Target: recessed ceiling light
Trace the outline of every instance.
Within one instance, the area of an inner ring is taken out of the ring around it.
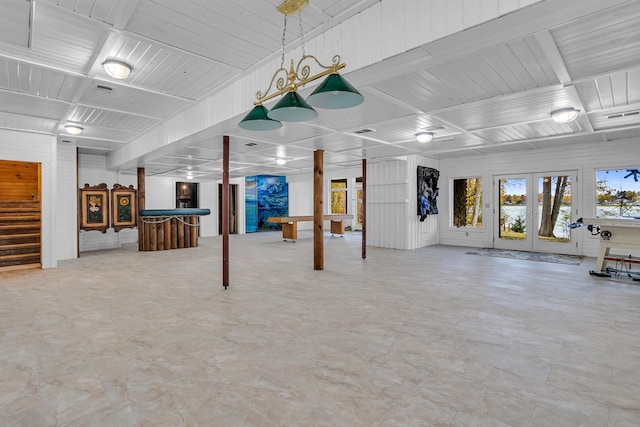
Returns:
[[[419,132],[415,134],[416,140],[421,143],[426,143],[432,140],[433,136],[433,132]]]
[[[557,110],[551,112],[551,116],[553,120],[557,123],[567,123],[572,121],[576,119],[578,115],[579,110],[572,108],[565,108]]]
[[[280,165],[285,165],[287,162],[287,160],[282,158],[277,158],[276,161],[277,164]]]
[[[79,126],[71,124],[66,124],[65,127],[66,132],[72,135],[78,135],[83,132],[83,128]]]
[[[132,70],[131,66],[124,62],[110,59],[103,62],[102,66],[108,75],[116,79],[126,79],[130,74]]]

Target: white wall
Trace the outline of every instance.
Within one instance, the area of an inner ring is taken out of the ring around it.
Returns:
[[[71,144],[59,144],[57,147],[57,162],[56,211],[55,232],[56,238],[55,251],[57,260],[74,259],[78,257],[78,213],[77,170],[77,151],[75,146]]]
[[[85,184],[93,186],[103,183],[107,184],[107,189],[112,189],[113,185],[117,183],[127,187],[132,184],[134,188],[137,188],[137,176],[130,174],[121,174],[106,169],[106,158],[101,155],[80,154],[78,157],[78,188],[84,188]],[[110,226],[105,234],[95,230],[81,230],[79,234],[79,240],[80,252],[103,249],[117,248],[126,243],[132,243],[137,241],[137,229],[124,229],[116,232]]]
[[[288,186],[289,204],[289,216],[304,216],[313,215],[313,196],[314,189],[313,176],[313,172],[306,174],[288,175],[286,178]],[[356,216],[356,212],[353,212],[354,200],[356,196],[354,185],[354,179],[362,176],[362,168],[355,167],[336,170],[324,170],[324,214],[330,214],[331,206],[331,191],[330,182],[334,179],[348,179],[348,189],[347,187],[348,200],[347,213]],[[313,229],[313,222],[300,222],[298,225],[298,230],[309,230]],[[345,220],[345,226],[353,226],[354,220]]]
[[[43,268],[49,268],[56,267],[58,258],[56,251],[57,245],[55,227],[57,214],[67,215],[72,208],[64,206],[59,207],[55,196],[57,187],[57,147],[54,136],[0,129],[0,159],[39,163],[41,164],[42,239],[41,241],[42,255],[41,259]]]
[[[438,222],[441,215],[430,215],[421,223],[417,214],[417,166],[424,166],[440,169],[438,160],[416,155],[411,155],[405,160],[400,160],[382,163],[372,163],[367,165],[367,245],[380,247],[409,250],[438,243]]]
[[[493,185],[493,175],[577,170],[577,191],[573,191],[573,203],[578,207],[578,217],[595,217],[595,169],[616,169],[637,168],[640,163],[640,140],[635,139],[612,141],[595,141],[574,146],[563,147],[561,142],[554,148],[441,160],[440,206],[440,244],[477,247],[493,247],[493,211],[497,204],[497,195]],[[456,178],[465,178],[482,176],[483,184],[483,228],[479,230],[451,227],[451,208],[452,180]],[[574,236],[578,244],[579,254],[596,257],[599,244],[599,236],[590,236],[586,229],[577,229]]]
[[[407,163],[409,175],[409,188],[408,195],[410,202],[408,206],[409,210],[407,217],[408,242],[405,249],[415,249],[427,246],[435,245],[439,243],[439,224],[442,220],[442,215],[440,209],[442,201],[439,195],[437,198],[438,215],[428,215],[424,221],[420,222],[417,213],[417,167],[422,166],[440,170],[440,161],[422,156],[409,156]],[[443,183],[439,180],[437,185],[441,188]]]
[[[200,202],[199,206],[202,208],[206,208],[211,210],[211,214],[207,216],[200,216],[200,236],[204,237],[209,236],[214,236],[218,235],[218,185],[216,181],[208,181],[206,182],[201,182],[199,186]],[[244,214],[244,191],[241,196],[243,201],[243,216]]]

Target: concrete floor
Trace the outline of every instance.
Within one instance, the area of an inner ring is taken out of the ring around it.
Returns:
[[[409,251],[368,248],[368,260],[362,261],[359,235],[325,238],[325,271],[313,271],[313,244],[310,232],[301,232],[298,243],[283,242],[277,232],[231,236],[231,288],[221,289],[221,238],[202,238],[198,248],[141,254],[133,244],[120,249],[82,253],[81,259],[61,262],[58,269],[0,272],[0,426],[452,426],[640,426],[640,285],[588,276],[596,261],[589,257],[578,266],[469,255],[466,248],[438,246]]]

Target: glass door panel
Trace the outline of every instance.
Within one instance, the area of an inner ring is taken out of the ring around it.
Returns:
[[[568,226],[576,220],[572,202],[572,195],[576,193],[574,186],[574,172],[556,172],[547,174],[535,174],[536,185],[537,189],[536,217],[537,223],[533,249],[537,251],[564,253],[568,254],[577,253],[577,246],[573,240],[572,231]]]
[[[575,179],[576,171],[539,173],[495,177],[495,186],[497,190],[497,209],[494,215],[494,248],[568,254],[579,254],[579,249],[569,225],[577,219],[577,212],[574,207],[572,196],[578,194]]]
[[[530,179],[524,176],[514,176],[496,177],[496,186],[498,190],[498,201],[497,220],[494,246],[498,248],[508,249],[527,250],[531,247],[531,241],[529,229],[530,218],[530,209],[528,205],[528,190]]]

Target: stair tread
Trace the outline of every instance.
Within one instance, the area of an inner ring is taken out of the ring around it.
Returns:
[[[17,260],[29,258],[40,257],[40,253],[39,252],[37,253],[18,254],[6,255],[0,255],[0,263],[4,261],[15,260]]]
[[[33,243],[16,243],[0,245],[0,250],[17,249],[36,248],[40,248],[40,244],[39,242],[35,242]]]

